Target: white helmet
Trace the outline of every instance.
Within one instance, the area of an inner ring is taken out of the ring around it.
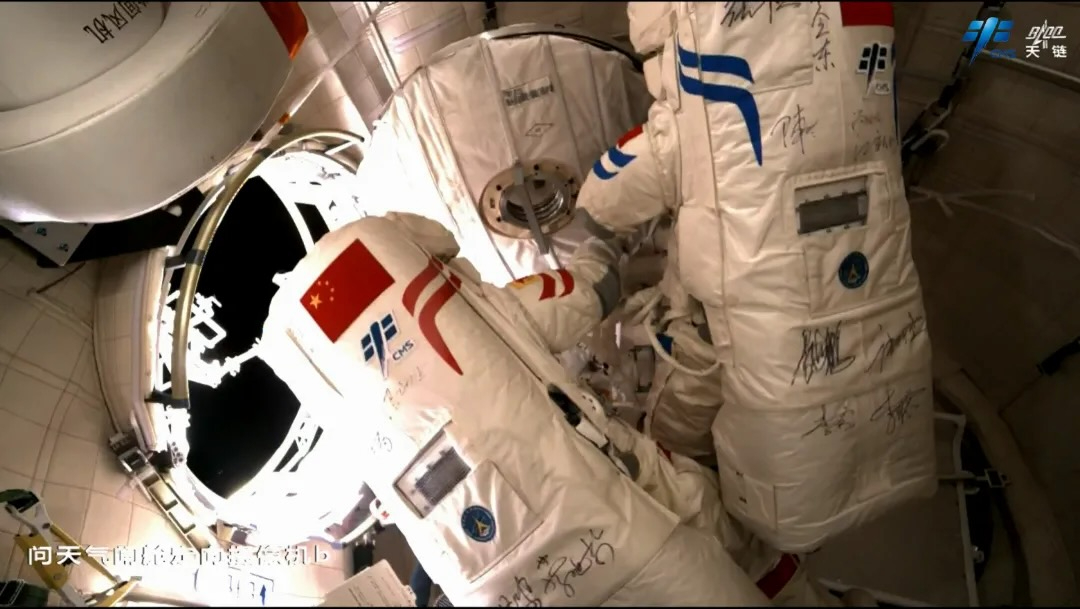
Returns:
[[[635,50],[646,58],[643,65],[643,70],[647,87],[651,95],[657,99],[663,98],[662,73],[662,56],[665,45],[673,33],[673,21],[672,17],[676,10],[675,4],[670,2],[629,2],[627,7],[630,40]]]
[[[673,2],[629,2],[627,6],[627,12],[629,20],[629,32],[630,40],[636,52],[642,55],[647,55],[661,50],[665,43],[672,33],[672,26],[671,15],[677,10]]]

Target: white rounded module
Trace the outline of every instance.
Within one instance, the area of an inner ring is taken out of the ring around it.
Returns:
[[[291,68],[290,52],[307,31],[301,16],[290,23],[257,3],[170,3],[162,21],[160,3],[121,2],[89,4],[75,12],[70,3],[40,3],[32,11],[22,3],[0,9],[5,32],[29,23],[42,33],[36,40],[22,34],[19,57],[45,49],[45,56],[28,64],[45,70],[60,63],[68,67],[39,84],[28,85],[22,80],[34,80],[40,70],[25,70],[21,76],[5,63],[2,71],[7,107],[0,112],[0,217],[19,222],[110,222],[124,220],[158,208],[193,186],[226,161],[254,136],[284,84]],[[81,63],[64,63],[65,59],[88,43],[100,53],[87,52]],[[281,6],[295,3],[265,3],[279,13]],[[66,42],[61,47],[50,44],[57,35]],[[98,10],[107,4],[108,11],[86,14],[91,6]],[[44,25],[45,16],[58,19],[54,25]],[[128,21],[121,30],[119,16]]]
[[[357,174],[362,194],[360,204],[366,213],[413,212],[441,223],[453,233],[466,257],[488,282],[499,285],[559,264],[590,231],[584,218],[574,213],[576,192],[592,164],[627,130],[645,119],[650,99],[637,63],[618,47],[582,33],[536,26],[516,26],[497,30],[454,43],[433,56],[396,91],[378,122]]]
[[[0,4],[0,111],[13,110],[54,97],[99,76],[133,54],[155,34],[163,22],[164,8],[161,2],[11,2]]]

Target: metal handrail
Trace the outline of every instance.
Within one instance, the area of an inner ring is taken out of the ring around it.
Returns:
[[[344,130],[322,129],[300,132],[279,138],[269,145],[254,152],[239,170],[227,177],[215,200],[209,205],[204,219],[191,248],[184,258],[184,268],[175,309],[172,358],[170,371],[171,383],[171,407],[187,408],[190,404],[189,387],[186,366],[187,362],[190,321],[197,285],[206,255],[214,236],[231,204],[241,189],[265,161],[302,142],[325,139],[339,140],[359,146],[365,141],[361,136]]]

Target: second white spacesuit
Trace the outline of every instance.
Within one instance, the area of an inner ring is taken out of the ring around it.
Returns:
[[[712,429],[726,509],[774,546],[792,552],[813,550],[830,537],[914,497],[932,494],[936,486],[929,340],[926,333],[919,281],[910,254],[910,223],[901,174],[894,93],[892,11],[888,2],[698,3],[630,3],[631,38],[639,53],[658,53],[649,64],[650,90],[659,95],[644,127],[599,160],[577,199],[599,224],[620,232],[671,210],[675,214],[676,282],[705,309],[711,356],[695,373],[719,366],[722,400],[710,399],[717,412]]]
[[[577,386],[550,352],[574,344],[614,302],[607,297],[605,276],[618,254],[598,245],[579,254],[578,274],[554,273],[504,289],[480,284],[468,262],[447,263],[414,244],[393,220],[367,217],[326,235],[287,277],[272,302],[263,335],[264,359],[318,417],[357,429],[357,466],[427,571],[454,604],[475,606],[628,605],[765,606],[769,601],[732,559],[715,534],[693,527],[634,482],[635,458],[605,433],[611,425],[595,396]],[[562,305],[530,314],[522,302],[564,298]],[[591,254],[600,264],[586,263]]]

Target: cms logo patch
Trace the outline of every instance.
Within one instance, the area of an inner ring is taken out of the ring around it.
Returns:
[[[875,93],[879,95],[892,95],[892,81],[887,76],[891,60],[891,48],[885,44],[874,43],[863,47],[856,72],[866,76],[866,93]]]
[[[371,324],[368,333],[362,337],[361,342],[365,363],[376,360],[384,379],[388,377],[390,361],[400,361],[413,349],[414,343],[409,339],[394,348],[394,344],[399,332],[392,314],[388,314],[379,320]]]

